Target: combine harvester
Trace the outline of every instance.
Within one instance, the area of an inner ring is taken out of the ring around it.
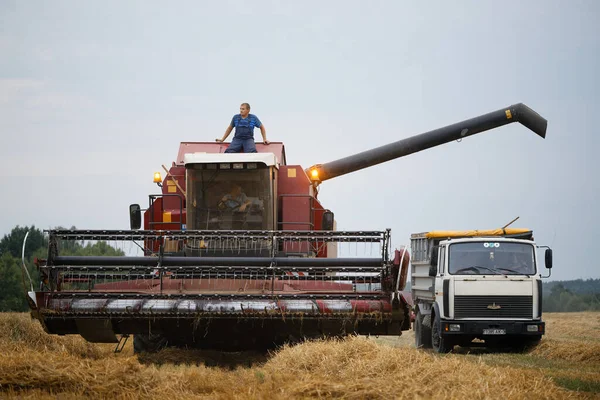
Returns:
[[[50,334],[78,334],[91,342],[116,343],[120,349],[129,335],[134,334],[134,351],[154,351],[166,346],[191,347],[229,350],[262,349],[307,338],[341,336],[353,333],[371,335],[399,335],[411,327],[411,306],[402,293],[409,268],[408,251],[391,251],[389,231],[337,231],[333,213],[320,203],[317,196],[320,182],[514,122],[519,122],[544,139],[548,122],[522,103],[331,162],[307,168],[287,164],[283,144],[257,145],[259,152],[252,154],[224,154],[227,144],[181,142],[178,155],[164,180],[155,173],[155,182],[162,187],[162,194],[150,195],[141,230],[142,210],[138,204],[130,205],[131,230],[50,230],[47,260],[37,260],[41,281],[36,292],[32,286],[28,298],[33,314]],[[60,255],[70,241],[95,241],[99,240],[137,246],[141,249],[137,256],[109,257]],[[337,257],[346,247],[353,257]]]

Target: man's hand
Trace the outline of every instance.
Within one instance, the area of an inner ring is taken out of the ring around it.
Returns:
[[[265,124],[261,124],[260,129],[263,140],[263,143],[266,145],[270,144],[270,141],[267,140],[267,136],[266,129],[264,125]]]
[[[231,132],[233,128],[233,126],[231,125],[229,125],[226,130],[222,139],[217,138],[216,141],[217,142],[224,142],[227,138]]]
[[[239,208],[240,213],[241,212],[245,211],[247,205],[246,204],[242,204]]]

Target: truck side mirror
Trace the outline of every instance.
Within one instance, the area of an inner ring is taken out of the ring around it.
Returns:
[[[545,264],[546,268],[550,269],[552,268],[553,260],[553,256],[552,249],[548,248],[545,252]]]
[[[130,227],[133,231],[134,230],[140,229],[141,225],[141,210],[139,204],[132,204],[129,206],[130,222]]]
[[[334,213],[329,210],[327,210],[323,213],[322,222],[322,230],[328,231],[332,231],[334,228]]]
[[[437,274],[438,256],[439,249],[436,245],[436,247],[432,248],[432,251],[430,259],[429,276],[434,278]]]

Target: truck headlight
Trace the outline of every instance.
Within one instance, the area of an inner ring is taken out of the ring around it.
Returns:
[[[452,332],[460,332],[461,330],[461,325],[459,324],[449,324],[449,331]]]
[[[527,331],[530,332],[538,332],[538,325],[527,325]]]

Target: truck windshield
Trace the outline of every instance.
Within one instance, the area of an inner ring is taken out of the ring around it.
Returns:
[[[249,169],[231,169],[231,164],[227,164],[230,168],[220,170],[221,164],[195,164],[187,167],[187,229],[204,230],[268,230],[273,229],[273,219],[270,170],[266,165],[254,164],[255,168]]]
[[[459,243],[449,245],[449,273],[458,275],[467,274],[488,275],[492,274],[513,275],[535,275],[534,250],[532,245],[520,243],[485,241],[481,242]]]

